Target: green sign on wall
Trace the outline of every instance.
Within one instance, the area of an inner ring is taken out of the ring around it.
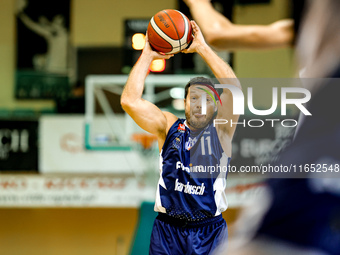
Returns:
[[[70,89],[69,80],[68,76],[64,75],[43,72],[31,71],[16,71],[16,78],[15,95],[17,99],[44,99],[63,98],[69,95]]]

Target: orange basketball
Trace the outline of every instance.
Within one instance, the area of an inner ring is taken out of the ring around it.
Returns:
[[[188,18],[182,13],[176,10],[167,9],[159,12],[152,17],[149,23],[147,32],[150,45],[156,51],[168,54],[175,54],[188,47],[188,46],[192,40],[192,28]]]

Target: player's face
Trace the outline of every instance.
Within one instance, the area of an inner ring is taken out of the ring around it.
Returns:
[[[52,26],[57,29],[57,28],[61,28],[64,27],[64,17],[61,15],[57,15],[53,18],[52,22]]]
[[[185,111],[186,119],[190,127],[195,129],[199,129],[207,126],[213,117],[216,108],[213,100],[203,89],[207,90],[207,86],[193,85],[189,87],[189,89],[185,103]],[[206,114],[202,114],[202,95],[205,94],[206,98]]]

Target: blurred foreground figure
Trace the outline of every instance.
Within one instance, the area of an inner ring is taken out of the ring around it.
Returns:
[[[312,115],[303,120],[292,144],[282,153],[277,165],[302,165],[305,170],[298,174],[275,176],[268,181],[268,191],[260,201],[254,201],[253,205],[246,209],[238,223],[235,238],[229,242],[229,245],[221,246],[216,254],[248,255],[281,254],[328,254],[335,255],[340,254],[340,118],[338,111],[340,107],[340,15],[340,0],[329,0],[317,1],[310,1],[310,7],[302,25],[297,47],[300,65],[305,68],[304,77],[311,78],[335,78],[333,79],[309,79],[313,84],[306,87],[312,92],[312,97],[307,106]],[[315,170],[311,170],[314,163]]]
[[[219,50],[235,51],[240,50],[247,50],[272,49],[293,46],[295,42],[295,36],[298,32],[305,0],[291,1],[292,11],[292,18],[279,20],[267,25],[260,25],[256,24],[246,25],[234,24],[226,17],[213,8],[213,4],[208,0],[183,0],[190,9],[191,14],[200,27],[205,38],[210,45]]]

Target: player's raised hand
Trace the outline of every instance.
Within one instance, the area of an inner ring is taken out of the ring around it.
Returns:
[[[195,21],[190,21],[191,23],[192,28],[193,32],[193,40],[189,48],[182,50],[183,53],[189,53],[198,52],[199,48],[207,45],[204,38],[202,33],[199,27]]]
[[[142,54],[147,55],[153,59],[153,60],[158,59],[168,59],[174,56],[174,54],[166,54],[159,52],[154,51],[151,47],[149,42],[147,32],[146,34],[145,41],[145,45]]]
[[[15,11],[17,15],[18,14],[22,13],[27,6],[28,2],[27,4],[27,0],[17,0],[16,3]]]

